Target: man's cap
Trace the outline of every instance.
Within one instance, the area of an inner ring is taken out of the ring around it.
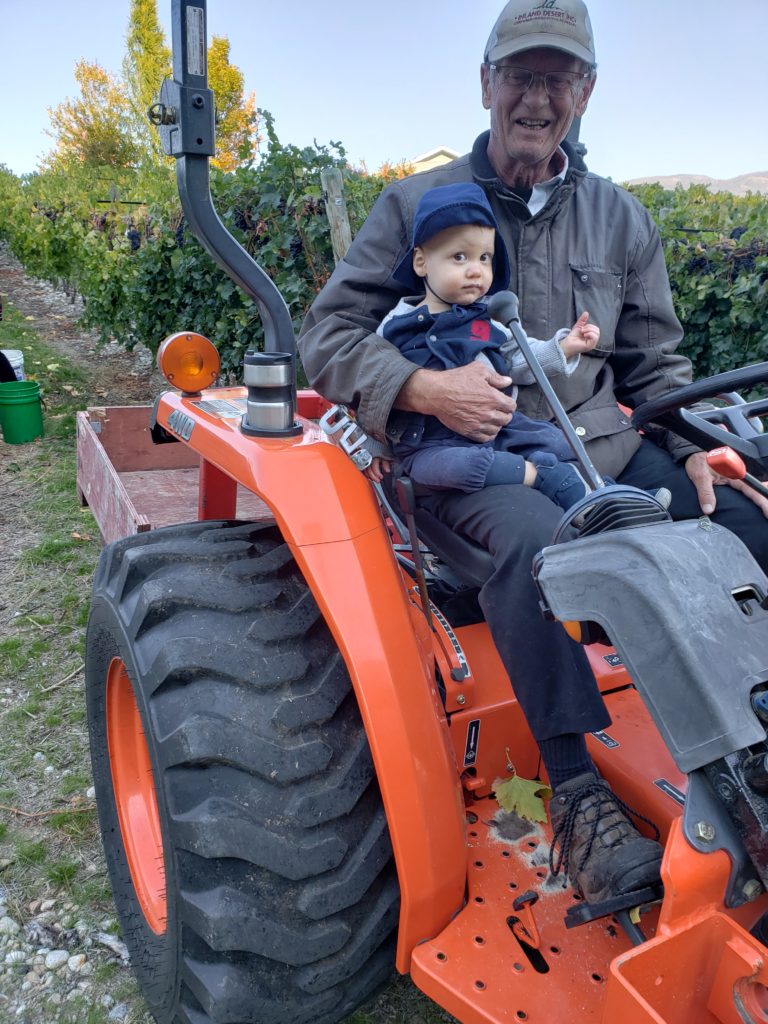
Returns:
[[[497,63],[504,58],[530,49],[542,47],[557,49],[580,59],[590,65],[595,65],[594,39],[588,11],[583,0],[511,0],[505,6],[492,30],[486,46],[484,58],[486,63]]]
[[[488,295],[508,288],[510,277],[510,268],[507,250],[499,231],[499,227],[484,191],[475,183],[458,183],[433,188],[425,192],[418,202],[415,214],[410,247],[395,269],[393,276],[400,283],[417,293],[424,288],[424,279],[418,276],[413,268],[413,252],[415,248],[423,245],[443,230],[463,225],[481,225],[493,228],[496,234],[493,264],[494,276]]]

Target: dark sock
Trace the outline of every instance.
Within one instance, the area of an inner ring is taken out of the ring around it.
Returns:
[[[586,772],[592,772],[596,770],[588,754],[584,734],[562,734],[539,743],[539,748],[553,789],[575,777]]]

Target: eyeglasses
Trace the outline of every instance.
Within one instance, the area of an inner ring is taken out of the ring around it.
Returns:
[[[539,73],[520,67],[505,65],[498,65],[491,63],[489,68],[498,74],[501,80],[502,84],[513,89],[520,94],[527,92],[533,84],[534,79],[543,81],[547,93],[550,97],[559,98],[574,94],[578,85],[590,77],[592,72],[581,73],[571,72],[553,72]]]

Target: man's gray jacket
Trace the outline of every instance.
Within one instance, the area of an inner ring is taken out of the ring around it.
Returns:
[[[639,438],[618,403],[632,408],[691,380],[691,363],[676,351],[683,334],[675,313],[659,235],[647,211],[634,197],[608,180],[570,165],[562,183],[554,189],[543,209],[531,218],[526,204],[496,178],[486,156],[488,133],[479,137],[470,154],[442,166],[393,183],[383,191],[347,253],[309,311],[298,342],[308,380],[326,398],[355,408],[362,428],[380,440],[399,436],[400,418],[392,407],[399,390],[417,367],[375,332],[380,321],[404,294],[391,275],[409,246],[415,208],[421,194],[431,187],[462,181],[476,181],[486,192],[509,252],[512,272],[510,287],[519,296],[521,321],[528,335],[550,338],[559,328],[570,327],[585,309],[601,331],[599,346],[582,357],[574,374],[552,382],[599,471],[617,477],[639,446]],[[534,419],[549,419],[551,414],[536,384],[520,387],[518,409]],[[658,431],[653,436],[679,459],[696,450],[676,436]]]

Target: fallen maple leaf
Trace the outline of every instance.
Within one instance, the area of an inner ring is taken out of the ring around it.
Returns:
[[[501,808],[508,812],[514,812],[524,819],[532,821],[543,822],[547,821],[547,815],[543,800],[551,797],[552,791],[548,785],[538,780],[526,780],[517,775],[505,780],[496,779],[493,786],[494,794]]]

